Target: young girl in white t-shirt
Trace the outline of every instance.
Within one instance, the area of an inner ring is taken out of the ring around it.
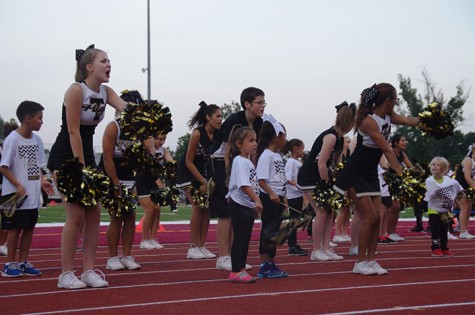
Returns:
[[[254,166],[250,159],[251,154],[255,154],[257,146],[256,135],[252,128],[248,127],[242,127],[235,130],[231,135],[229,156],[231,168],[228,172],[230,178],[228,187],[229,209],[234,235],[231,250],[231,257],[232,271],[229,276],[229,281],[241,283],[250,283],[255,282],[256,278],[249,275],[245,269],[251,235],[255,217],[262,212],[262,204],[258,196],[259,192],[259,187],[257,179],[257,174]]]
[[[265,245],[263,241],[264,231],[271,233],[277,232],[280,226],[283,211],[286,192],[286,179],[284,163],[279,151],[283,149],[286,143],[286,132],[282,125],[271,116],[270,119],[264,122],[260,132],[257,152],[258,160],[256,169],[260,188],[260,199],[263,205],[261,233],[259,251],[261,262],[260,269],[257,275],[260,278],[277,278],[289,276],[286,272],[281,271],[276,265],[274,261],[276,254],[276,246],[269,247]]]

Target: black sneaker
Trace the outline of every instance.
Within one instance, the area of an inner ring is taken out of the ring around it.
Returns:
[[[423,227],[421,225],[417,225],[413,228],[409,230],[412,232],[421,232],[423,231]]]
[[[303,249],[298,245],[294,245],[296,246],[289,247],[288,254],[294,256],[306,256],[308,255],[308,251],[304,249]]]

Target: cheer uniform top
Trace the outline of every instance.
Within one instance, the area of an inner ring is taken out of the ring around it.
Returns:
[[[356,147],[353,153],[338,176],[334,188],[339,194],[344,194],[349,187],[354,187],[357,197],[368,196],[381,196],[378,174],[378,165],[383,152],[375,142],[367,135],[358,130]],[[380,132],[386,140],[389,138],[391,127],[390,115],[386,115],[382,118],[375,114],[369,115],[377,124]]]
[[[209,138],[204,126],[201,126],[195,129],[198,130],[200,135],[200,139],[198,145],[196,149],[195,156],[193,162],[196,167],[200,173],[205,179],[209,179],[207,170],[207,166],[210,155],[210,148],[213,141]],[[182,188],[188,186],[190,186],[195,178],[188,169],[186,165],[186,156],[188,147],[180,160],[177,166],[177,181],[176,188]],[[218,136],[219,130],[215,130],[213,134],[213,139]]]
[[[80,133],[82,142],[85,165],[88,166],[96,167],[96,163],[94,158],[93,143],[93,137],[97,124],[104,119],[105,109],[107,102],[107,93],[105,85],[100,86],[99,93],[88,88],[84,82],[76,83],[81,87],[83,96],[82,104],[82,108],[80,116]],[[47,167],[52,171],[58,170],[64,161],[74,158],[71,146],[66,116],[66,107],[63,102],[62,111],[62,123],[60,131],[51,149]]]
[[[455,179],[457,180],[464,189],[469,188],[470,186],[465,179],[465,177],[463,167],[461,169],[460,166],[458,170],[457,170]],[[475,162],[472,158],[472,163],[471,178],[473,179],[475,176]]]
[[[334,127],[332,127],[323,132],[318,136],[313,145],[308,157],[303,164],[298,173],[297,180],[297,187],[302,190],[313,190],[320,179],[320,175],[318,169],[318,161],[323,144],[323,139],[326,135],[330,134],[335,135],[336,139],[337,139],[334,146],[329,158],[326,164],[329,169],[335,168],[337,164],[340,155],[343,149],[343,143],[344,145],[343,137],[339,137]]]

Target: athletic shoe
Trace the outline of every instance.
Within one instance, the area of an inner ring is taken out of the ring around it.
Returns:
[[[435,248],[437,249],[433,249],[432,252],[431,256],[438,257],[443,257],[444,255],[441,249],[439,248]]]
[[[21,272],[22,270],[23,275],[30,276],[38,276],[42,274],[39,270],[34,268],[32,264],[27,262],[25,262],[19,265]]]
[[[422,225],[417,225],[408,231],[413,232],[422,232],[423,230],[423,229]]]
[[[461,232],[461,228],[458,226],[457,226],[453,228],[453,232],[456,233],[460,233]]]
[[[297,245],[290,247],[289,246],[288,253],[289,255],[294,256],[306,256],[308,255],[308,251],[304,249],[302,249],[297,243]]]
[[[193,244],[191,244],[189,250],[188,248],[187,256],[185,256],[189,259],[195,259],[195,260],[199,259],[203,259],[207,258],[200,249]]]
[[[321,250],[314,250],[311,255],[310,260],[317,261],[327,261],[332,260],[326,253],[325,251]]]
[[[374,269],[369,267],[366,261],[362,261],[360,262],[356,262],[353,269],[353,273],[357,274],[368,275],[373,275],[377,274],[377,271]]]
[[[125,268],[125,267],[121,262],[120,258],[117,256],[113,257],[112,257],[107,260],[106,269],[111,270],[124,270]]]
[[[253,267],[249,264],[245,264],[245,270],[251,270],[252,268]]]
[[[120,259],[120,263],[128,270],[136,270],[142,268],[140,267],[142,266],[135,262],[135,258],[131,256],[125,256]]]
[[[357,256],[358,254],[358,248],[357,246],[351,247],[353,246],[350,246],[349,251],[349,255],[352,256]]]
[[[336,254],[333,250],[334,249],[330,249],[323,252],[330,258],[330,259],[334,261],[343,260],[344,258],[345,257]]]
[[[229,256],[220,256],[222,257],[218,257],[216,264],[216,269],[231,271],[232,270],[232,266],[231,257]]]
[[[216,255],[212,253],[207,249],[204,246],[199,248],[199,250],[202,252],[206,259],[209,259],[216,258]]]
[[[87,286],[86,284],[77,278],[73,271],[69,271],[60,275],[59,278],[57,286],[58,288],[71,289],[77,289],[86,288]]]
[[[475,239],[475,235],[470,234],[468,231],[464,231],[466,232],[460,233],[459,238],[462,239]]]
[[[333,238],[333,242],[338,243],[348,242],[347,241],[347,240],[344,236],[340,235],[335,235]]]
[[[329,246],[332,247],[338,247],[338,244],[334,243],[335,242],[330,241]]]
[[[0,256],[7,256],[8,254],[8,250],[6,245],[0,245]]]
[[[159,244],[159,242],[155,239],[151,240],[148,241],[153,245],[155,249],[163,249],[164,247],[163,245]]]
[[[374,259],[373,261],[371,261],[367,262],[367,267],[372,269],[375,270],[378,275],[384,275],[388,274],[388,271],[380,266]]]
[[[16,262],[9,262],[11,263],[6,263],[3,268],[2,273],[1,272],[2,277],[21,277],[23,274],[18,263]]]
[[[351,238],[350,235],[346,234],[341,236],[345,239],[346,239],[346,242],[351,242]]]
[[[383,244],[393,244],[397,242],[384,235],[380,235],[378,238],[378,243]]]
[[[149,240],[142,240],[140,244],[140,249],[154,249],[156,248],[154,244]]]
[[[256,280],[256,278],[251,276],[246,272],[244,271],[242,271],[238,273],[230,273],[229,277],[229,281],[235,283],[254,283]]]
[[[442,250],[443,255],[446,256],[454,256],[454,254],[448,249],[444,250]]]
[[[81,281],[85,283],[87,286],[95,288],[107,287],[110,284],[106,281],[105,280],[105,276],[101,271],[96,269],[97,270],[88,270],[82,273],[81,277]],[[101,274],[99,274],[95,272],[99,272]]]
[[[406,239],[404,238],[399,235],[395,233],[393,233],[388,236],[388,237],[393,240],[398,242],[403,241]]]
[[[448,240],[458,240],[459,238],[451,233],[449,231],[447,235]]]
[[[276,278],[287,277],[288,275],[288,273],[282,271],[276,266],[275,262],[271,262],[270,265],[270,273],[266,276],[269,278]]]

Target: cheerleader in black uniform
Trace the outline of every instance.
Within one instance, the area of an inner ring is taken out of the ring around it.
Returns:
[[[192,259],[200,259],[215,258],[216,256],[207,249],[205,247],[210,218],[210,214],[209,209],[202,208],[194,202],[191,193],[192,186],[202,193],[207,193],[207,188],[208,176],[206,171],[209,160],[209,150],[214,138],[218,136],[222,121],[222,110],[216,105],[212,104],[208,105],[204,102],[200,102],[200,108],[190,120],[187,125],[191,128],[197,127],[192,131],[186,151],[184,155],[178,163],[177,168],[177,182],[176,187],[183,189],[188,200],[192,206],[192,213],[190,221],[190,234],[191,242],[190,247],[187,253],[187,258]]]
[[[393,150],[387,140],[390,134],[391,123],[413,126],[418,124],[418,118],[402,116],[394,112],[394,107],[399,101],[396,90],[393,86],[387,83],[381,83],[364,90],[361,95],[361,100],[356,114],[355,129],[357,133],[357,145],[353,153],[338,177],[334,187],[339,193],[343,194],[347,191],[350,196],[355,202],[356,206],[355,211],[359,213],[361,221],[358,240],[358,259],[353,269],[354,273],[367,275],[374,274],[387,274],[387,270],[383,269],[374,259],[379,233],[381,198],[377,167],[382,154],[385,155],[390,165],[398,174],[402,174],[402,169]]]
[[[77,156],[80,162],[87,166],[96,167],[93,149],[93,135],[97,124],[103,119],[106,103],[118,110],[123,110],[126,104],[113,90],[103,84],[109,81],[111,65],[107,55],[103,50],[95,49],[92,44],[85,50],[76,50],[77,69],[75,78],[76,82],[71,85],[65,94],[62,109],[62,123],[60,132],[51,149],[48,163],[48,167],[55,177],[57,171],[63,162]],[[63,201],[65,205],[66,221],[62,232],[61,245],[62,272],[59,278],[58,287],[68,289],[79,289],[87,286],[96,287],[106,287],[109,283],[94,271],[95,259],[99,233],[100,212],[101,208],[99,204],[92,207],[87,207]],[[83,244],[84,248],[83,259],[83,271],[80,281],[74,274],[74,259],[77,240],[84,223]]]
[[[475,189],[475,145],[473,144],[469,146],[467,155],[462,161],[461,165],[457,170],[455,179],[457,180],[464,189],[470,188]],[[461,204],[461,211],[459,216],[460,228],[460,233],[459,237],[462,239],[475,239],[475,235],[470,234],[467,228],[470,215],[470,208],[471,210],[470,203],[462,208]]]
[[[333,217],[332,209],[324,209],[318,206],[312,198],[312,192],[320,180],[330,184],[330,169],[335,168],[340,160],[343,147],[343,136],[351,130],[354,122],[355,106],[351,107],[345,102],[337,106],[337,116],[335,121],[335,125],[320,134],[315,141],[307,158],[298,172],[297,181],[297,187],[303,191],[306,197],[316,214],[312,227],[313,249],[310,259],[322,261],[337,260],[343,259],[343,256],[338,255],[329,248]]]

